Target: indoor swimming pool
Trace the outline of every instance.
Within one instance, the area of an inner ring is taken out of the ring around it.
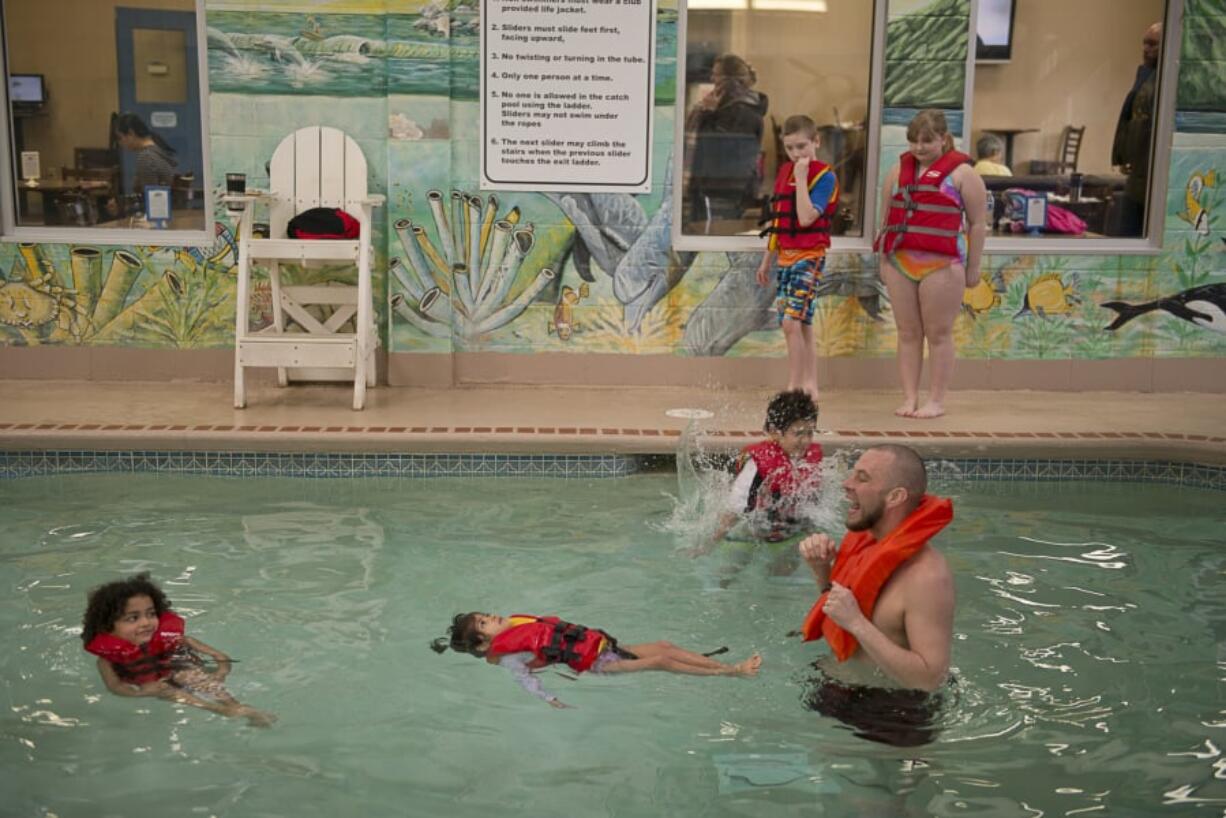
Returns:
[[[724,589],[710,580],[727,554],[688,559],[672,526],[678,477],[659,472],[611,479],[261,479],[155,474],[88,474],[0,480],[0,675],[5,707],[0,722],[0,782],[5,814],[161,816],[380,815],[514,816],[963,815],[1014,816],[1220,814],[1226,805],[1226,596],[1226,505],[1217,491],[1150,484],[937,481],[932,490],[954,497],[956,519],[937,541],[957,576],[954,675],[922,746],[899,747],[871,740],[803,706],[825,647],[790,637],[817,595],[806,575],[771,576],[763,552]],[[226,684],[239,699],[280,718],[270,730],[159,700],[110,695],[79,638],[86,593],[92,586],[149,570],[187,621],[187,632],[238,659]],[[762,653],[762,673],[754,680],[645,674],[569,679],[547,670],[540,681],[574,708],[555,711],[519,689],[508,672],[465,656],[428,649],[458,611],[555,614],[606,630],[626,643],[663,639],[704,651],[727,644],[730,658]]]

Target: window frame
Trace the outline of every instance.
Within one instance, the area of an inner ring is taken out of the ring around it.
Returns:
[[[1150,149],[1150,176],[1146,204],[1147,235],[1135,238],[1115,237],[1091,238],[1001,238],[987,235],[983,255],[1061,255],[1066,256],[1123,255],[1152,256],[1164,252],[1167,195],[1175,129],[1175,109],[1181,48],[1184,0],[1165,0],[1162,49],[1159,64],[1158,103]],[[973,103],[975,71],[975,51],[972,47],[968,52],[963,106],[964,110],[963,143],[967,148],[974,121]],[[971,0],[968,35],[973,43],[976,31],[980,0]]]
[[[864,192],[861,236],[831,236],[831,252],[871,253],[877,224],[880,174],[880,138],[888,0],[873,0],[873,10],[867,118],[868,128],[865,146]],[[683,190],[685,133],[685,91],[688,15],[688,0],[678,0],[677,49],[676,65],[677,91],[674,103],[674,134],[671,175],[673,215],[671,229],[672,246],[680,251],[739,252],[765,251],[768,240],[755,236],[708,236],[686,235],[681,232],[684,194]]]
[[[12,115],[0,128],[0,215],[0,243],[78,244],[113,246],[213,246],[215,210],[211,187],[211,165],[207,29],[205,17],[205,0],[194,0],[197,41],[196,58],[199,82],[202,159],[202,174],[205,185],[203,196],[204,225],[198,230],[175,230],[122,228],[23,226],[17,224],[15,205],[17,178],[13,152]],[[6,79],[9,74],[7,40],[7,28],[0,12],[0,60]],[[0,84],[0,110],[10,112],[7,81]]]

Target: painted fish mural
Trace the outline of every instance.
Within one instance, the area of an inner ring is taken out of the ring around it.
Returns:
[[[1039,276],[1027,288],[1022,307],[1014,318],[1035,313],[1042,317],[1050,315],[1061,315],[1070,313],[1074,305],[1082,301],[1075,291],[1076,275],[1070,277],[1070,283],[1066,285],[1059,273],[1048,273]]]
[[[1153,311],[1160,310],[1200,327],[1220,333],[1226,334],[1226,283],[1217,283],[1191,288],[1172,296],[1140,304],[1130,304],[1120,301],[1104,302],[1101,306],[1119,313],[1115,319],[1105,330],[1114,331],[1135,318]]]
[[[548,322],[547,335],[555,332],[561,341],[569,341],[573,334],[581,330],[581,326],[574,318],[574,306],[590,294],[590,286],[586,282],[581,284],[578,291],[568,286],[563,286],[560,299],[555,307],[552,319]]]
[[[1201,235],[1208,235],[1209,231],[1208,217],[1210,213],[1204,207],[1202,201],[1205,189],[1216,187],[1217,183],[1215,168],[1207,172],[1195,173],[1190,176],[1185,189],[1185,210],[1176,216],[1192,225],[1195,232]]]
[[[999,306],[1006,288],[1002,273],[998,270],[991,274],[986,273],[982,274],[978,283],[974,287],[964,291],[962,303],[963,309],[969,317],[975,318]]]

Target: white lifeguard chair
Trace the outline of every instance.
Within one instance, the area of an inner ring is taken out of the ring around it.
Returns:
[[[385,202],[381,194],[367,194],[367,165],[359,145],[350,137],[336,128],[315,126],[299,129],[281,142],[272,157],[269,172],[269,191],[225,195],[222,200],[241,207],[238,243],[237,302],[235,346],[235,408],[246,407],[244,368],[276,366],[281,387],[291,380],[352,380],[354,385],[353,409],[363,409],[367,386],[375,385],[375,334],[371,276],[372,210]],[[335,207],[346,211],[361,223],[357,240],[304,240],[287,237],[287,224],[295,215],[315,207]],[[357,269],[357,285],[282,286],[280,263],[298,263],[305,267],[346,261]],[[266,261],[271,285],[273,324],[254,333],[249,327],[251,276],[254,263]],[[255,238],[252,231],[256,203],[268,204],[269,238]]]

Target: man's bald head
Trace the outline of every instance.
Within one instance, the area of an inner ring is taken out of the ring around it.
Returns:
[[[886,474],[886,483],[888,488],[901,487],[907,491],[908,497],[905,508],[909,512],[918,506],[927,490],[927,477],[925,463],[914,449],[900,444],[881,444],[870,449],[884,452],[890,456]]]
[[[1161,22],[1155,22],[1148,27],[1143,36],[1143,63],[1151,68],[1157,66],[1161,48],[1163,26]]]

